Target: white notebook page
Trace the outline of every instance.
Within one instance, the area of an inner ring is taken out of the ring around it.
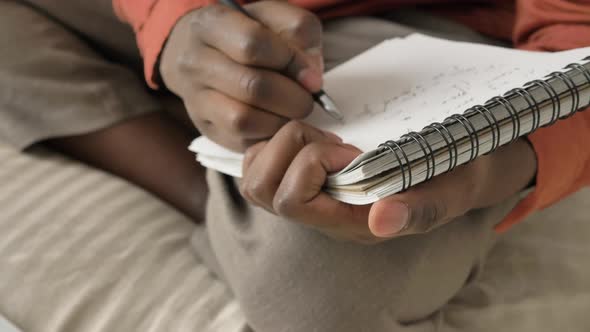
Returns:
[[[463,112],[473,105],[482,104],[489,99],[534,79],[539,79],[551,72],[559,70],[569,63],[578,62],[590,54],[590,48],[554,53],[531,52],[470,43],[450,41],[416,34],[386,41],[327,73],[325,79],[325,90],[336,102],[344,115],[344,122],[337,122],[317,107],[305,121],[315,126],[334,132],[343,138],[345,142],[355,145],[364,151],[370,151],[385,141],[394,140],[411,131],[418,131],[432,122],[440,122],[450,115]],[[236,160],[240,156],[224,149],[205,138],[199,138],[190,149],[200,154],[199,159],[210,165],[214,164],[210,159],[220,158]]]

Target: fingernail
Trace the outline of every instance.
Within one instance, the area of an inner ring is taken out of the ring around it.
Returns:
[[[322,48],[320,47],[315,47],[307,49],[304,52],[308,57],[312,66],[322,73],[324,72],[324,62]]]
[[[313,68],[308,67],[299,72],[298,77],[298,81],[307,89],[312,92],[317,92],[322,88],[323,82],[322,73],[317,70]]]
[[[391,237],[398,234],[407,227],[409,220],[409,215],[410,213],[408,205],[406,203],[397,201],[391,201],[387,206],[382,213],[380,217],[381,221],[374,230],[378,234],[374,234],[382,237]]]

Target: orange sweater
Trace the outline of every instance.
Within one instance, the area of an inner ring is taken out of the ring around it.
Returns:
[[[291,2],[314,11],[323,18],[339,16],[366,14],[410,4],[420,4],[464,23],[481,32],[498,38],[511,39],[517,48],[544,51],[557,51],[580,47],[590,46],[590,0],[538,0],[472,1],[468,3],[449,0],[381,0],[352,1],[346,0],[291,0]],[[536,153],[538,166],[535,189],[515,207],[495,229],[503,231],[535,211],[549,206],[584,186],[590,186],[590,112],[577,114],[573,117],[537,131],[529,136]],[[150,86],[157,87],[155,79],[155,64],[168,35],[179,18],[190,11],[214,2],[213,0],[113,0],[113,5],[120,18],[130,24],[135,30],[138,44],[143,56],[146,79]]]

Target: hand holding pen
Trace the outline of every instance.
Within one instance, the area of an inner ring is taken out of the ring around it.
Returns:
[[[322,108],[325,111],[336,120],[342,120],[343,116],[342,115],[333,101],[321,88],[321,84],[317,85],[313,84],[309,84],[302,79],[302,84],[311,91],[314,99]],[[243,14],[253,19],[256,19],[245,10],[240,4],[233,0],[221,0],[220,2],[234,9],[239,11]],[[323,74],[323,59],[320,59],[320,70]],[[296,49],[295,52],[299,52]]]
[[[160,60],[160,75],[166,87],[183,99],[191,119],[201,133],[218,143],[233,150],[241,151],[258,142],[272,137],[288,120],[305,118],[313,110],[314,98],[310,92],[314,92],[324,109],[337,118],[339,114],[325,93],[321,93],[323,68],[321,48],[321,24],[317,17],[308,11],[281,1],[260,1],[247,6],[247,15],[226,5],[218,4],[201,8],[186,15],[176,24],[168,39]]]

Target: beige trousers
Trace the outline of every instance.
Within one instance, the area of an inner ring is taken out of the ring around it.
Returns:
[[[306,228],[247,205],[237,194],[232,179],[210,171],[208,178],[210,189],[206,227],[196,228],[176,212],[139,189],[112,176],[40,149],[22,153],[15,149],[47,137],[90,131],[141,113],[159,109],[158,101],[149,96],[134,71],[106,59],[84,40],[65,29],[62,25],[78,26],[87,38],[110,27],[89,20],[47,17],[12,0],[0,3],[0,150],[0,312],[26,331],[214,331],[233,332],[252,328],[255,332],[310,331],[328,332],[463,331],[586,331],[590,324],[590,251],[589,192],[582,192],[500,237],[490,230],[516,203],[517,197],[493,208],[475,211],[430,234],[401,238],[374,247],[334,241]],[[492,42],[461,26],[415,12],[399,12],[384,18],[351,18],[326,24],[325,48],[328,68],[385,39],[405,35],[416,30],[444,37],[479,42]],[[109,46],[108,56],[117,58],[119,42],[96,40],[96,45]],[[194,249],[188,245],[191,232]]]
[[[335,241],[307,228],[248,205],[240,198],[232,179],[215,172],[209,172],[210,197],[207,208],[207,227],[194,235],[193,244],[212,267],[219,267],[219,273],[233,290],[254,330],[260,332],[304,332],[308,331],[343,332],[432,331],[441,329],[446,323],[440,317],[440,310],[462,289],[479,277],[487,255],[495,240],[493,225],[499,222],[516,203],[516,197],[496,207],[472,212],[444,227],[429,234],[396,239],[376,246],[366,246]],[[417,12],[405,11],[392,14],[384,19],[366,18],[352,18],[329,22],[325,25],[324,50],[328,69],[389,38],[402,37],[417,31],[442,37],[483,43],[493,42],[460,25]],[[205,255],[208,242],[212,249],[210,256]],[[398,23],[401,18],[412,25]]]

